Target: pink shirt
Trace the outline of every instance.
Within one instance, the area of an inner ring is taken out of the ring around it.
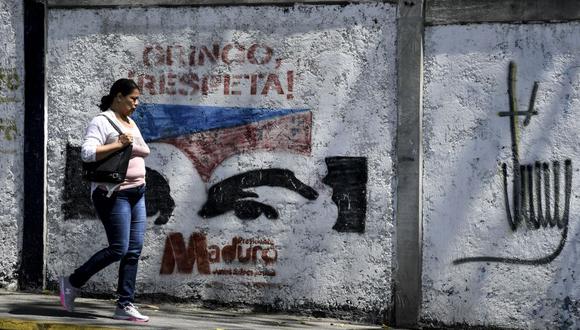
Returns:
[[[123,126],[122,130],[131,132],[134,139],[131,159],[130,159],[125,180],[119,187],[120,190],[136,187],[145,184],[145,179],[146,171],[144,158],[148,156],[150,152],[149,147],[145,143],[138,128],[136,127],[129,129]]]

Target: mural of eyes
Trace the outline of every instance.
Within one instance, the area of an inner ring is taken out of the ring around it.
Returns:
[[[162,104],[142,104],[133,115],[147,143],[165,143],[176,147],[187,156],[206,185],[214,170],[226,159],[234,155],[259,150],[288,152],[310,156],[312,115],[308,109],[272,109]],[[309,200],[317,200],[318,192],[302,182],[288,169],[273,168],[254,170],[232,176],[210,187],[207,200],[197,214],[203,218],[212,218],[231,211],[240,219],[253,220],[263,215],[268,219],[279,219],[279,213],[275,208],[257,200],[258,194],[246,189],[264,186],[285,188],[295,192]],[[367,168],[367,157],[333,156],[325,158],[328,173],[321,181],[332,188],[332,200],[337,207],[337,218],[333,228],[336,232],[351,233],[365,233]],[[90,185],[80,179],[80,147],[67,145],[66,174],[62,209],[66,219],[95,218],[89,195]],[[169,181],[162,173],[146,167],[146,181],[148,186],[146,194],[147,216],[156,216],[155,225],[163,225],[169,222],[176,205],[172,197]]]
[[[258,194],[243,189],[264,186],[268,186],[285,188],[294,191],[309,200],[314,200],[318,198],[318,193],[311,187],[298,180],[292,171],[285,169],[275,169],[263,169],[250,171],[230,177],[214,185],[209,189],[208,198],[206,202],[197,214],[204,218],[211,218],[228,212],[233,210],[237,218],[244,220],[252,220],[257,218],[263,214],[269,219],[278,219],[279,215],[278,211],[271,206],[248,198],[259,198]]]

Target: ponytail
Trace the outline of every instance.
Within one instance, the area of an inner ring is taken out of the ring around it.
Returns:
[[[108,110],[111,106],[115,97],[120,93],[124,96],[131,94],[135,89],[139,90],[138,85],[134,81],[130,79],[123,78],[116,81],[112,86],[108,95],[103,96],[101,99],[101,103],[99,106],[102,112]]]
[[[111,107],[114,97],[114,96],[110,95],[106,95],[101,98],[101,103],[98,107],[102,110],[100,111],[105,111],[109,109]]]

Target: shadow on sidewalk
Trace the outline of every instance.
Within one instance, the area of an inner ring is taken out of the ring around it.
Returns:
[[[10,304],[7,313],[15,315],[25,315],[29,316],[32,315],[48,317],[61,317],[70,318],[93,319],[102,318],[102,316],[95,314],[83,312],[70,312],[63,310],[61,306],[56,307],[54,303],[50,303],[39,301],[32,303],[28,302],[26,303]]]

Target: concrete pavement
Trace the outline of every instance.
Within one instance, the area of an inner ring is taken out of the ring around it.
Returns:
[[[147,323],[138,323],[115,320],[111,317],[114,311],[114,300],[78,298],[75,313],[69,313],[63,310],[60,305],[58,296],[52,294],[35,294],[0,291],[0,329],[49,329],[53,330],[88,329],[235,329],[393,329],[385,326],[369,325],[328,318],[319,318],[270,313],[257,313],[247,309],[204,309],[188,304],[171,304],[165,303],[157,305],[139,304],[141,312],[151,317],[151,321]]]

